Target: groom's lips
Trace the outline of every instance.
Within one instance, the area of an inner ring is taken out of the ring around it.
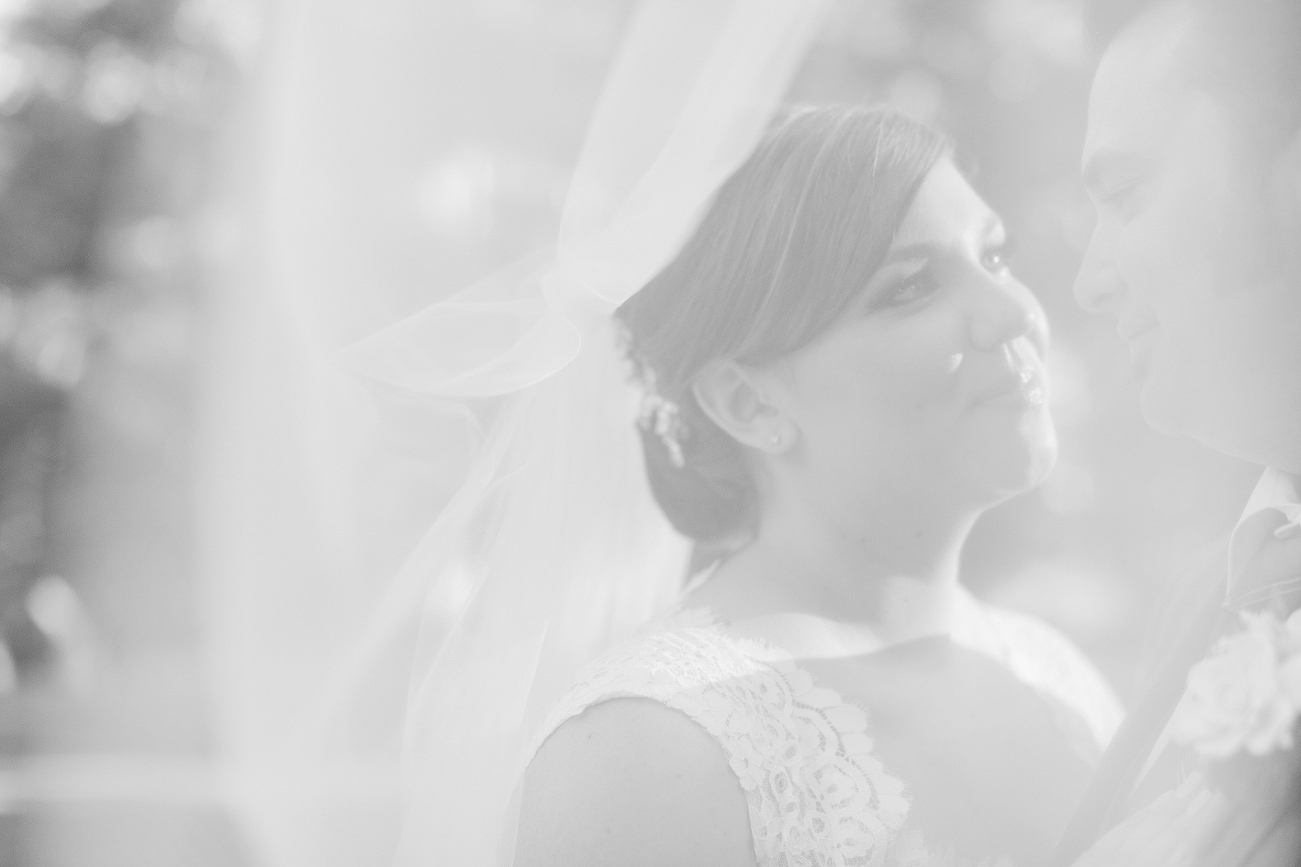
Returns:
[[[1143,336],[1154,330],[1158,327],[1158,323],[1154,321],[1128,325],[1121,324],[1117,330],[1120,337],[1124,340],[1131,343]]]
[[[1146,375],[1148,360],[1152,346],[1152,340],[1158,329],[1158,322],[1148,322],[1135,326],[1122,326],[1117,329],[1121,338],[1125,340],[1128,346],[1134,374],[1140,378]]]

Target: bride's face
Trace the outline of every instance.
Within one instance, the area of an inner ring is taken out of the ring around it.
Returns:
[[[799,432],[788,458],[803,480],[818,487],[816,495],[834,508],[856,510],[865,500],[906,503],[945,497],[962,505],[988,505],[1031,487],[1043,479],[1056,460],[1056,436],[1047,406],[1048,384],[1042,360],[1047,344],[1046,316],[1032,293],[1012,276],[1006,263],[1007,237],[1002,223],[947,159],[932,169],[924,180],[883,264],[840,322],[812,344],[774,364],[768,372],[781,410]]]

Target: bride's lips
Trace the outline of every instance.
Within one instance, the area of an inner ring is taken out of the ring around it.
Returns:
[[[1001,374],[982,389],[976,398],[975,405],[1003,407],[1020,410],[1033,408],[1043,405],[1046,400],[1045,378],[1041,369],[1033,366],[1026,366]]]

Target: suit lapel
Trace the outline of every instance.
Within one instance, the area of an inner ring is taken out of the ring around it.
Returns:
[[[1057,847],[1052,863],[1065,866],[1072,863],[1103,834],[1124,817],[1130,798],[1173,712],[1183,695],[1189,668],[1206,654],[1209,642],[1224,614],[1226,563],[1221,555],[1192,578],[1197,585],[1190,607],[1196,613],[1186,623],[1162,659],[1148,689],[1128,716],[1105,753]]]

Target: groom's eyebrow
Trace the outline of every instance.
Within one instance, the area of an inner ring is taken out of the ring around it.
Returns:
[[[1144,154],[1134,151],[1110,150],[1100,150],[1091,157],[1083,168],[1082,175],[1085,188],[1093,195],[1106,194],[1115,184],[1126,182],[1143,173],[1150,161]]]

